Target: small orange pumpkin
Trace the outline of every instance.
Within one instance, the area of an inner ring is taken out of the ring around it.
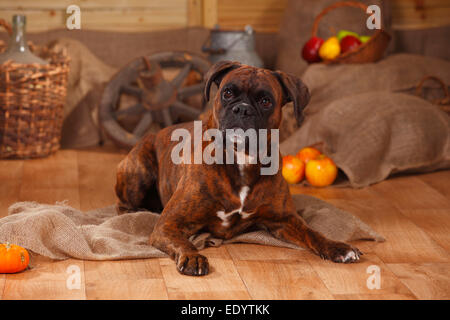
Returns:
[[[24,270],[28,266],[29,262],[29,255],[27,250],[17,245],[7,243],[5,244],[0,244],[0,273],[16,273]]]

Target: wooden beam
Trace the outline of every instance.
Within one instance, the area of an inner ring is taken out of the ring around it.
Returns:
[[[188,0],[187,21],[187,25],[191,27],[203,26],[203,0]]]
[[[90,1],[84,0],[2,0],[0,7],[9,9],[34,10],[38,9],[43,10],[51,10],[64,9],[71,5],[76,5],[82,9],[122,9],[145,8],[163,8],[161,7],[171,8],[182,5],[187,1],[185,0],[88,0]]]
[[[203,3],[203,26],[207,28],[214,28],[217,23],[218,25],[218,0],[204,0]]]
[[[72,2],[79,5],[81,10],[81,30],[95,30],[125,32],[145,32],[159,30],[182,28],[187,26],[188,22],[188,4],[187,0],[154,0],[150,1],[134,0],[121,1],[115,0],[108,1],[104,0],[84,1],[68,1],[44,0],[40,1],[30,0],[23,0],[17,1],[4,0],[0,6],[0,17],[10,22],[12,15],[20,13],[27,15],[27,28],[29,32],[38,32],[56,29],[66,28],[66,20],[69,16],[66,12],[67,5]]]
[[[280,23],[287,5],[287,0],[248,0],[244,1],[238,0],[229,0],[225,1],[219,1],[218,14],[218,22],[221,28],[231,30],[243,30],[246,25],[251,25],[256,32],[266,32],[275,33],[279,31]]]

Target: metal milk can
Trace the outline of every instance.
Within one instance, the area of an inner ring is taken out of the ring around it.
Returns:
[[[209,54],[209,60],[213,63],[223,60],[238,61],[242,63],[256,67],[263,67],[263,61],[258,55],[255,50],[255,41],[253,28],[248,24],[243,31],[233,31],[221,30],[217,28],[211,30],[210,35],[202,47],[202,51]],[[208,41],[210,42],[208,47]]]

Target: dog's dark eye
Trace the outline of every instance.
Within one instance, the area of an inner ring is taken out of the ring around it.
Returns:
[[[270,98],[266,97],[262,97],[259,102],[260,105],[266,108],[270,107],[272,104],[272,102]]]
[[[232,98],[234,95],[233,91],[230,89],[228,88],[224,90],[223,93],[223,98],[227,100]]]

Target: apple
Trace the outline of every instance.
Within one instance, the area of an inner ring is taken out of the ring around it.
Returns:
[[[302,50],[302,55],[303,59],[309,63],[320,62],[320,58],[318,53],[321,46],[324,42],[325,41],[321,38],[317,37],[313,37],[307,41],[304,46]]]
[[[331,60],[335,58],[340,54],[341,50],[340,46],[339,41],[336,37],[331,37],[325,41],[322,45],[319,50],[319,56],[324,60]]]
[[[342,39],[340,43],[342,52],[343,53],[356,49],[357,47],[361,45],[361,41],[356,37],[352,35],[347,35]]]
[[[312,186],[321,187],[327,186],[332,184],[335,180],[337,176],[338,171],[336,166],[332,160],[326,156],[322,154],[315,159],[310,161],[306,164],[305,175],[307,180]]]
[[[299,182],[304,178],[305,170],[305,164],[301,160],[296,157],[291,155],[286,155],[288,156],[283,157],[282,164],[282,174],[284,178],[287,182],[291,184],[295,184]]]
[[[355,32],[350,31],[346,30],[340,30],[337,34],[336,36],[340,42],[345,36],[350,35],[357,37],[359,37],[357,33]]]
[[[305,164],[310,160],[312,160],[318,157],[321,153],[320,151],[312,147],[304,147],[306,148],[302,148],[297,154],[296,157],[303,161]]]

